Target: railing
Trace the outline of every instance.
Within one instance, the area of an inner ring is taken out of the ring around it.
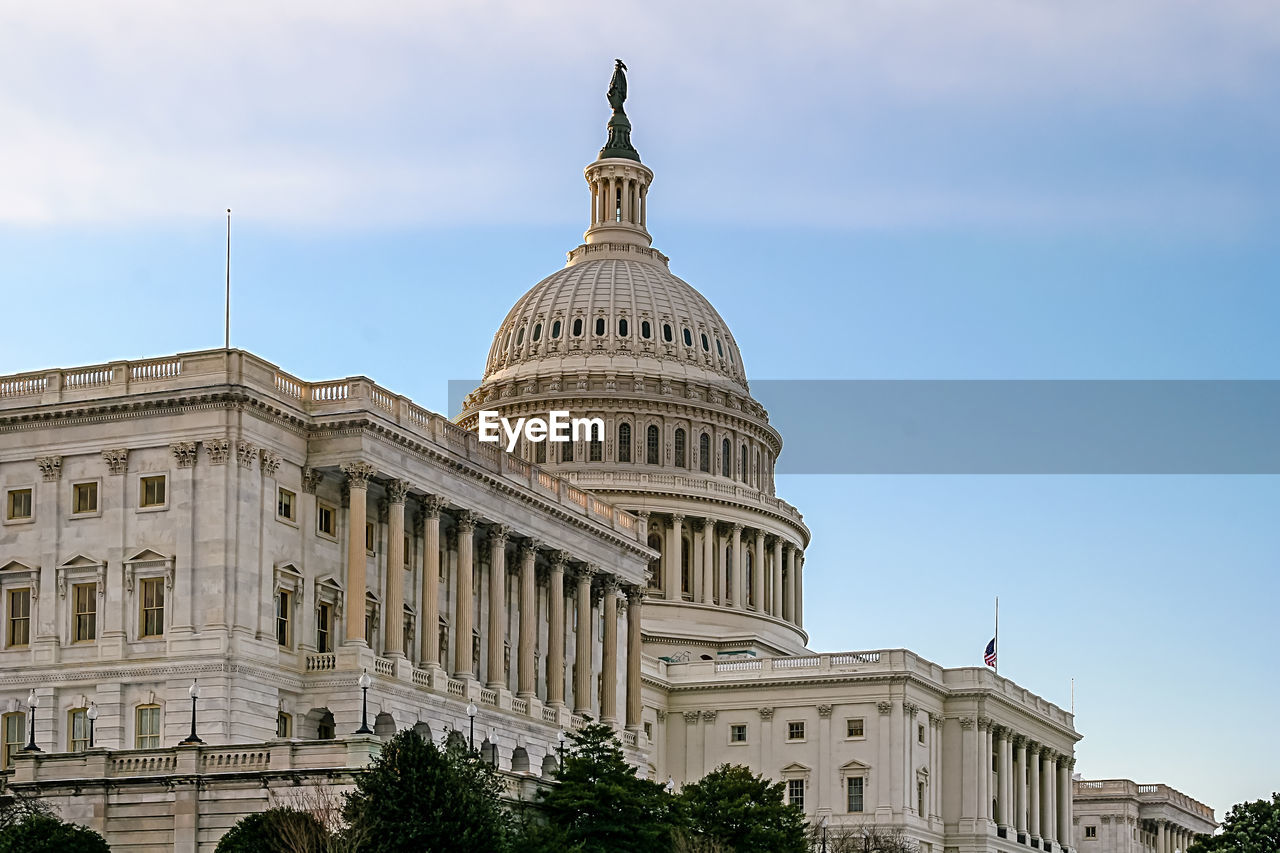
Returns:
[[[110,366],[103,368],[93,368],[65,373],[63,383],[65,388],[71,390],[108,385],[113,381],[113,370]]]
[[[171,772],[175,766],[175,757],[171,754],[165,755],[143,755],[114,757],[110,759],[110,772],[114,775],[136,775]]]
[[[317,402],[338,401],[349,399],[350,387],[346,381],[315,383],[310,385],[310,399]]]
[[[574,714],[571,719],[571,726],[576,729],[584,727],[589,723],[586,716]]]
[[[558,722],[558,713],[556,708],[547,706],[544,706],[542,710],[542,716],[543,722],[552,723]]]
[[[370,396],[373,403],[380,408],[390,413],[394,413],[395,409],[395,400],[390,394],[375,386],[370,388]]]
[[[451,695],[461,697],[465,697],[465,685],[463,681],[453,679],[449,679],[447,683],[447,692]]]
[[[625,746],[637,747],[638,743],[638,738],[635,731],[627,730],[623,730],[623,742]]]
[[[304,385],[300,380],[282,373],[277,372],[275,376],[275,383],[277,390],[289,396],[299,400],[303,400],[303,393]]]
[[[773,659],[773,669],[779,669],[807,668],[820,666],[821,661],[820,657],[815,656],[809,657],[786,657]]]
[[[481,702],[488,705],[497,705],[498,697],[497,691],[489,688],[481,688],[480,694]]]
[[[181,373],[182,363],[180,359],[164,359],[156,361],[146,362],[130,365],[129,372],[130,379],[137,382],[154,381],[178,377]]]
[[[375,672],[380,675],[389,676],[393,676],[395,672],[395,666],[392,660],[385,658],[378,657],[374,659],[375,668]]]
[[[271,755],[269,751],[244,751],[206,752],[201,754],[201,767],[204,772],[244,769],[265,769],[269,767]]]
[[[740,661],[715,662],[715,672],[745,671],[752,670],[761,670],[763,667],[763,661],[759,660],[746,660]]]
[[[528,700],[516,697],[512,699],[512,711],[518,714],[525,715],[527,716],[529,712],[529,705]]]
[[[43,375],[37,376],[25,375],[27,376],[15,376],[0,380],[0,398],[14,397],[43,394],[48,386],[47,377]]]
[[[305,662],[305,668],[307,672],[334,670],[336,667],[336,661],[337,657],[335,653],[321,653],[308,655]]]
[[[864,653],[850,653],[836,654],[831,656],[831,661],[832,665],[849,665],[863,663],[863,664],[878,663],[880,660],[880,652],[866,652]]]

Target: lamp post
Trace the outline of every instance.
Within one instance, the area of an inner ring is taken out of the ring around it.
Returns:
[[[822,831],[822,853],[827,853],[827,842],[828,818],[824,815],[821,825]]]
[[[474,702],[469,702],[466,708],[466,712],[470,720],[469,741],[469,748],[473,754],[475,750],[474,739],[474,733],[475,719],[478,709]]]
[[[197,681],[193,679],[193,682],[188,692],[192,702],[191,725],[191,731],[187,738],[180,742],[179,745],[190,745],[203,744],[203,741],[198,737],[196,729],[196,707],[200,692]]]
[[[566,740],[566,733],[561,729],[558,733],[558,757],[560,765],[560,769],[563,770],[564,764],[563,754]]]
[[[88,746],[90,749],[94,748],[94,732],[95,722],[99,715],[99,712],[95,702],[91,702],[86,712],[86,717],[89,724],[89,731]]]
[[[496,727],[490,727],[489,734],[489,739],[491,746],[491,761],[492,765],[496,770],[498,767],[498,749],[496,739]]]
[[[362,691],[362,722],[360,728],[355,731],[355,734],[373,734],[372,730],[368,727],[367,712],[367,692],[371,685],[372,681],[365,668],[358,680],[358,685]]]
[[[665,789],[668,795],[673,795],[675,791],[676,786],[673,777],[669,776],[668,780],[665,786]]]
[[[29,710],[30,724],[30,735],[28,744],[24,747],[24,751],[31,752],[43,752],[35,743],[35,716],[36,710],[39,704],[39,700],[33,688],[29,694],[27,701]]]

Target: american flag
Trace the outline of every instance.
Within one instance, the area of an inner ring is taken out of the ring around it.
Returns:
[[[995,667],[997,659],[996,650],[996,640],[993,638],[987,645],[984,654],[984,661],[987,666]]]

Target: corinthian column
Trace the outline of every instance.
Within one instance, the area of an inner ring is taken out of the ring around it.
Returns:
[[[469,511],[462,511],[456,520],[457,538],[457,583],[455,609],[454,675],[462,679],[474,677],[472,656],[474,591],[473,584],[473,555],[476,515]]]
[[[506,619],[505,586],[506,577],[505,548],[511,529],[505,525],[494,525],[489,532],[490,553],[489,568],[489,586],[487,685],[491,690],[506,687],[504,660]]]
[[[706,518],[703,525],[702,548],[702,596],[701,600],[703,604],[713,604],[715,599],[715,534],[716,523],[714,519]]]
[[[518,697],[527,699],[535,696],[535,649],[537,633],[536,610],[536,587],[535,562],[539,543],[527,539],[520,546],[520,571],[519,575],[520,593],[517,692]]]
[[[1070,839],[1070,825],[1069,821],[1070,805],[1070,783],[1067,756],[1060,756],[1057,767],[1057,837],[1060,845],[1067,845]]]
[[[731,595],[730,606],[743,610],[746,606],[744,551],[741,537],[743,525],[735,522],[732,526],[732,547],[733,563],[732,567],[733,579],[731,586]]]
[[[369,478],[377,471],[372,465],[362,462],[353,462],[340,466],[347,477],[347,485],[349,490],[346,583],[344,609],[346,616],[346,642],[365,644],[366,594],[366,568],[365,527],[367,516],[367,490]]]
[[[546,669],[546,694],[547,704],[555,706],[563,706],[565,681],[564,670],[565,638],[566,634],[565,623],[564,573],[568,558],[566,552],[556,552],[553,556],[549,567],[548,578],[548,602],[549,630]]]
[[[386,612],[383,620],[385,653],[389,657],[406,655],[403,645],[404,625],[404,572],[405,564],[404,541],[405,519],[405,501],[409,484],[401,480],[392,480],[387,484],[389,504],[389,544],[386,571]]]
[[[1040,815],[1041,811],[1040,800],[1041,795],[1040,786],[1040,755],[1041,749],[1038,744],[1032,744],[1028,754],[1028,766],[1030,774],[1029,787],[1029,833],[1033,839],[1038,839],[1041,834]]]
[[[619,585],[617,577],[607,576],[604,582],[604,591],[602,603],[603,615],[602,676],[603,687],[600,714],[602,721],[616,726],[617,718],[616,698],[617,694],[617,609]]]
[[[439,621],[440,535],[440,509],[443,504],[443,498],[429,494],[424,500],[422,513],[424,538],[421,585],[422,613],[420,631],[421,665],[425,667],[441,666],[438,626]]]
[[[634,730],[641,728],[642,703],[641,680],[642,632],[642,613],[643,589],[638,586],[629,586],[626,591],[628,603],[627,612],[628,634],[628,652],[626,686],[626,728]]]
[[[773,557],[771,571],[772,593],[769,614],[777,618],[781,618],[783,614],[783,573],[782,569],[783,563],[783,543],[781,537],[775,535],[772,540]]]
[[[576,670],[574,711],[578,714],[585,714],[591,712],[592,638],[591,593],[592,578],[595,573],[594,567],[584,565],[579,568],[577,576]]]
[[[666,558],[665,599],[671,601],[679,601],[682,597],[682,588],[681,584],[682,576],[683,524],[685,517],[681,514],[673,514],[669,532]]]
[[[1049,749],[1042,756],[1042,831],[1044,840],[1051,841],[1056,838],[1056,757]]]
[[[765,612],[764,582],[765,578],[765,568],[766,562],[764,552],[764,543],[765,535],[763,530],[757,528],[755,536],[755,548],[752,566],[753,571],[752,584],[752,596],[754,600],[754,609],[758,612]]]
[[[796,580],[796,548],[789,543],[785,543],[786,561],[786,581],[783,618],[788,622],[795,624]]]
[[[795,561],[795,590],[796,594],[794,603],[795,623],[797,627],[803,628],[803,598],[804,594],[803,577],[803,569],[805,558],[803,551],[797,549]]]
[[[1015,811],[1014,827],[1019,834],[1026,834],[1027,830],[1027,763],[1027,742],[1025,737],[1017,734],[1014,739],[1015,749],[1015,763],[1016,769],[1014,779],[1015,797],[1014,795]]]

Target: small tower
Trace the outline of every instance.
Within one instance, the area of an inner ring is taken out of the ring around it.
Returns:
[[[654,175],[642,162],[630,139],[631,126],[623,107],[627,95],[626,66],[620,59],[615,61],[615,68],[607,96],[613,110],[608,126],[608,138],[597,159],[586,168],[584,173],[591,190],[591,208],[590,225],[584,235],[585,244],[615,247],[621,249],[634,246],[649,248],[653,241],[646,228],[647,191]]]

